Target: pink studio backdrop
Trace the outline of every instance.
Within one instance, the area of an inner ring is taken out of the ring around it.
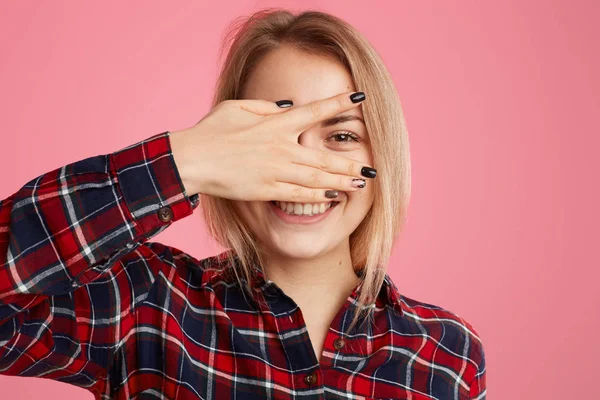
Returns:
[[[156,133],[192,126],[207,112],[217,70],[217,52],[224,29],[231,19],[266,6],[325,10],[346,19],[364,33],[382,55],[399,89],[409,130],[413,165],[413,191],[408,224],[388,271],[406,296],[445,307],[470,321],[482,336],[486,353],[490,399],[555,399],[600,398],[597,374],[600,292],[597,288],[599,202],[599,100],[598,1],[517,1],[499,2],[379,1],[298,1],[172,2],[38,2],[4,2],[0,8],[1,176],[0,198],[5,198],[42,173],[77,160],[114,151]],[[0,376],[1,399],[92,399],[84,389],[45,379]],[[153,239],[180,248],[200,259],[221,251],[208,240],[198,212]]]

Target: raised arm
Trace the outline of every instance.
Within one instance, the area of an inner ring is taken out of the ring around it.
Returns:
[[[120,260],[133,252],[140,252],[142,244],[178,220],[190,215],[198,204],[198,194],[187,196],[171,152],[169,132],[164,132],[110,154],[95,156],[72,163],[46,173],[30,181],[14,194],[0,202],[0,374],[38,376],[60,380],[88,388],[104,386],[96,380],[104,376],[115,347],[137,304],[153,282],[153,268],[144,268],[133,285]]]

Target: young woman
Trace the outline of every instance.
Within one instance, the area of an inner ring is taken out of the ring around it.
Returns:
[[[486,394],[484,346],[470,323],[448,310],[403,296],[385,272],[394,242],[403,227],[410,193],[410,168],[408,138],[397,93],[382,60],[364,38],[348,24],[328,14],[313,11],[295,15],[283,10],[264,10],[247,19],[235,32],[215,90],[214,107],[197,125],[181,131],[160,133],[113,153],[83,159],[36,177],[0,205],[0,374],[51,378],[86,388],[100,399],[335,399],[484,399]],[[148,240],[191,213],[200,205],[211,235],[229,251],[201,260],[172,247]]]

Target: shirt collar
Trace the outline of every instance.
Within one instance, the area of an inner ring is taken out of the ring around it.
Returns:
[[[391,306],[401,317],[404,313],[402,300],[402,296],[390,276],[386,273],[376,301],[376,306]],[[237,278],[232,265],[223,263],[228,260],[225,252],[215,256],[220,263],[221,268],[205,270],[203,286],[209,284],[211,285],[217,281],[224,280],[229,283],[237,283]],[[262,270],[255,264],[252,265],[254,271],[253,278],[250,286],[254,290],[259,290],[263,291],[270,290],[275,285],[273,281],[267,280]],[[357,299],[363,284],[361,280],[360,282],[353,290],[350,295],[353,299]],[[237,267],[240,265],[237,257],[234,257]]]

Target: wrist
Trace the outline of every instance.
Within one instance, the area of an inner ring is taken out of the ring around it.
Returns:
[[[194,189],[191,181],[189,178],[189,164],[186,160],[185,153],[185,140],[187,136],[186,130],[181,130],[179,131],[174,131],[170,132],[169,138],[172,156],[175,164],[176,171],[183,185],[185,192],[188,197],[198,193],[198,191]]]

